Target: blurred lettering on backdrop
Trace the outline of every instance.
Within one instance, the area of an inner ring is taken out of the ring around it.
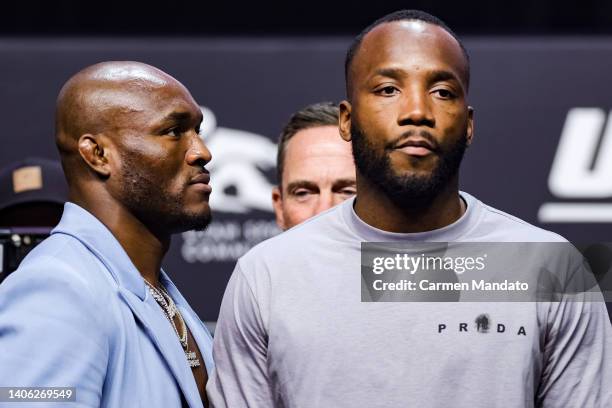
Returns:
[[[58,159],[53,139],[55,97],[64,81],[81,68],[105,60],[138,60],[157,66],[186,84],[204,111],[203,135],[214,157],[211,163],[213,222],[205,232],[187,232],[175,238],[164,266],[203,320],[216,321],[223,291],[238,257],[255,244],[278,233],[272,213],[270,190],[275,181],[274,172],[277,134],[292,112],[312,102],[328,100],[339,102],[344,96],[343,58],[351,38],[267,38],[256,39],[224,38],[123,39],[49,38],[0,39],[0,84],[4,122],[0,166],[27,155]],[[477,38],[464,39],[471,56],[472,80],[468,100],[475,109],[475,141],[466,154],[461,176],[461,187],[490,205],[563,235],[571,240],[586,242],[612,242],[612,123],[608,118],[612,103],[612,83],[606,81],[612,61],[612,41],[607,38]]]

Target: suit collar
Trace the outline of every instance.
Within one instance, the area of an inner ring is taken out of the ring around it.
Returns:
[[[121,245],[107,227],[93,215],[83,208],[73,203],[67,202],[64,207],[64,211],[59,224],[52,230],[51,234],[63,233],[72,236],[82,243],[97,256],[120,286],[127,289],[144,301],[146,293],[144,280]]]
[[[131,309],[136,318],[141,322],[144,329],[163,357],[168,365],[190,407],[203,407],[191,369],[187,363],[186,357],[183,349],[169,321],[163,314],[155,300],[147,293],[145,301],[141,301],[135,294],[123,288],[119,288],[120,295]],[[191,332],[195,335],[195,329]]]

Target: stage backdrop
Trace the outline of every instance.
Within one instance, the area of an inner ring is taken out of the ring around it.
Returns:
[[[237,258],[256,243],[277,233],[271,209],[270,190],[274,182],[275,142],[282,126],[292,112],[314,101],[340,101],[344,96],[343,57],[350,38],[312,38],[246,39],[227,38],[152,39],[0,39],[0,82],[2,122],[0,166],[28,155],[58,159],[53,140],[53,117],[55,98],[64,81],[82,67],[105,60],[135,60],[152,64],[175,76],[188,87],[205,112],[203,132],[214,158],[210,166],[214,191],[211,200],[215,219],[206,232],[189,232],[175,237],[164,266],[203,320],[215,321],[223,291]],[[491,205],[577,241],[612,241],[612,122],[608,118],[612,102],[612,86],[609,69],[612,65],[612,38],[467,38],[465,42],[472,58],[472,83],[468,101],[475,109],[475,142],[467,151],[461,178],[462,189]]]

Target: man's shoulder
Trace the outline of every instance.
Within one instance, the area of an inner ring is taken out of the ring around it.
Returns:
[[[319,245],[336,244],[350,237],[342,219],[342,203],[309,219],[273,237],[258,244],[249,250],[241,259],[247,262],[257,259],[273,257],[278,260],[288,257],[293,258],[304,253],[306,249],[321,247]]]
[[[482,208],[482,215],[479,223],[478,234],[485,235],[490,242],[503,242],[507,241],[516,242],[568,242],[565,238],[556,233],[534,225],[522,219],[503,211],[481,202]]]
[[[61,233],[55,233],[44,240],[28,254],[18,268],[29,268],[35,265],[37,266],[42,263],[47,263],[49,259],[53,259],[53,262],[47,266],[54,269],[59,269],[71,271],[76,270],[85,263],[89,263],[94,261],[95,255],[83,244],[76,237]]]
[[[84,291],[94,298],[107,286],[107,279],[99,273],[100,263],[91,251],[74,237],[63,234],[53,234],[42,242],[31,251],[12,274],[6,280],[3,286],[35,287],[42,283],[47,291]]]

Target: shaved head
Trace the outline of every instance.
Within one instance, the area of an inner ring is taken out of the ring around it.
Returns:
[[[115,131],[125,124],[125,120],[134,121],[134,113],[142,112],[146,107],[147,101],[155,90],[172,84],[184,88],[177,80],[159,69],[143,63],[130,61],[115,61],[99,63],[88,67],[78,72],[65,83],[58,96],[56,106],[56,143],[60,152],[69,183],[74,176],[74,167],[79,167],[73,157],[77,152],[78,139],[85,134],[97,134],[109,131]]]
[[[100,212],[108,211],[113,217],[112,203],[127,211],[150,228],[158,228],[165,233],[204,227],[210,220],[208,174],[204,166],[211,158],[210,153],[199,136],[199,128],[203,119],[201,109],[187,89],[173,77],[152,66],[137,62],[102,62],[88,67],[75,74],[65,84],[58,95],[56,109],[56,141],[70,190],[70,199],[86,208],[101,206]]]

